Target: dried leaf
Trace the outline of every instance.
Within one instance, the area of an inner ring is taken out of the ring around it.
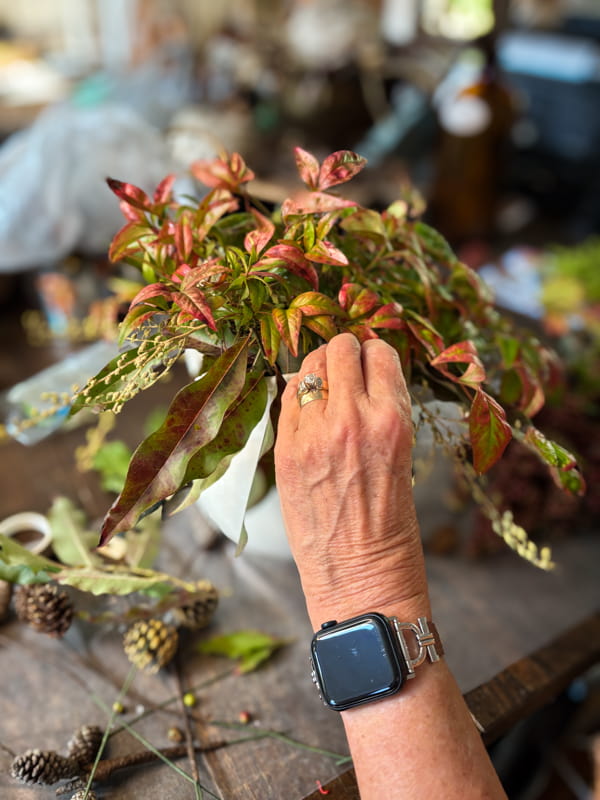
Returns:
[[[100,564],[100,559],[93,551],[97,543],[97,534],[86,529],[86,523],[85,514],[79,509],[66,497],[56,497],[48,514],[48,518],[52,532],[52,544],[54,552],[62,564],[73,566],[83,566],[92,567]]]

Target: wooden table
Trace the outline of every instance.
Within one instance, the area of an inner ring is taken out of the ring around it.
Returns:
[[[313,689],[308,662],[308,643],[311,635],[293,562],[244,554],[235,559],[232,544],[220,537],[212,548],[205,548],[207,526],[194,507],[166,521],[161,565],[186,578],[211,578],[223,595],[214,623],[202,636],[252,627],[291,641],[258,671],[244,676],[226,674],[231,662],[199,655],[192,639],[183,643],[176,666],[153,676],[137,673],[125,702],[127,713],[116,722],[131,721],[135,729],[157,747],[167,746],[170,726],[185,727],[180,690],[198,686],[198,704],[188,715],[195,739],[202,744],[265,733],[266,737],[225,747],[197,757],[200,781],[208,790],[203,796],[235,800],[320,800],[322,784],[331,800],[358,798],[353,772],[332,754],[348,754],[339,716],[324,707]],[[509,553],[478,562],[429,555],[428,566],[435,619],[444,638],[447,657],[487,742],[551,699],[600,656],[599,588],[600,538],[582,533],[567,537],[554,551],[559,567],[553,574],[544,574]],[[61,749],[75,728],[87,723],[106,724],[110,708],[130,668],[121,645],[121,632],[75,623],[62,641],[49,639],[12,619],[0,629],[0,673],[2,677],[0,725],[0,796],[16,800],[55,798],[54,789],[17,785],[8,775],[13,754],[31,747]],[[111,499],[99,490],[95,475],[77,473],[72,452],[85,433],[80,429],[58,434],[28,449],[12,441],[1,446],[0,519],[23,510],[47,511],[55,495],[67,495],[93,519],[102,515]],[[101,796],[117,800],[152,797],[173,800],[196,797],[192,785],[164,764],[116,773]],[[120,419],[119,434],[136,442],[149,403],[160,403],[172,392],[172,386],[160,385],[131,405]],[[128,753],[144,747],[124,730],[110,738],[110,755]],[[236,724],[242,711],[250,712],[251,723],[237,728],[213,725],[215,720]],[[190,763],[182,758],[177,764],[189,773]]]

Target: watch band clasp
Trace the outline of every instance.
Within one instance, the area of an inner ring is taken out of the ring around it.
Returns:
[[[434,624],[429,622],[426,617],[419,617],[417,623],[407,622],[399,622],[396,617],[391,618],[407,667],[408,672],[407,679],[415,678],[415,669],[427,659],[432,662],[438,662],[443,652]],[[411,632],[414,636],[417,647],[416,655],[412,655],[407,641],[405,632]]]

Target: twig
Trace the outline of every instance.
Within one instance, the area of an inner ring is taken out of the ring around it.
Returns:
[[[188,710],[184,702],[184,692],[180,658],[176,657],[173,669],[177,685],[179,703],[184,723],[184,728],[186,739],[186,746],[191,769],[191,773],[196,783],[196,787],[200,785],[200,779],[197,762],[195,756],[195,749],[193,741],[193,737]]]

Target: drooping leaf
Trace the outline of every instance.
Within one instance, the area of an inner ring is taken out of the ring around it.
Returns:
[[[523,364],[517,364],[514,368],[519,377],[521,382],[522,390],[518,405],[521,410],[529,417],[533,417],[545,405],[545,396],[543,388],[539,380],[527,366]]]
[[[431,360],[430,365],[436,368],[452,381],[476,388],[485,380],[486,376],[485,370],[477,352],[475,345],[469,339],[449,346]],[[452,373],[445,365],[457,363],[467,364],[467,369],[459,376]]]
[[[227,350],[220,356],[203,377],[180,390],[173,400],[163,425],[140,444],[133,455],[123,490],[105,517],[101,534],[101,544],[105,544],[115,533],[131,528],[141,513],[171,495],[182,485],[189,460],[202,446],[215,439],[226,411],[241,392],[245,380],[248,340],[242,340]]]
[[[406,326],[418,344],[422,346],[432,359],[445,349],[444,342],[440,334],[431,322],[419,314],[409,309],[405,309]]]
[[[311,154],[297,145],[294,150],[296,164],[301,180],[311,189],[316,189],[318,185],[319,173],[319,161]]]
[[[192,481],[208,477],[218,468],[220,463],[225,457],[240,452],[247,442],[252,431],[261,419],[265,411],[267,399],[267,387],[261,370],[248,374],[243,390],[226,411],[222,424],[215,438],[195,453],[189,461],[183,483],[187,484]]]
[[[93,551],[97,542],[97,534],[86,529],[86,521],[84,512],[78,508],[67,497],[56,497],[48,514],[48,518],[52,532],[52,544],[54,552],[62,564],[73,566],[83,566],[92,567],[100,563],[100,559]]]
[[[298,356],[298,343],[300,330],[302,323],[302,312],[298,308],[278,309],[277,308],[272,310],[272,317],[283,341],[294,356]]]
[[[378,308],[367,320],[368,326],[372,328],[381,328],[401,330],[406,326],[402,318],[403,308],[399,303],[392,302]]]
[[[323,162],[320,169],[318,179],[318,188],[322,191],[337,185],[347,182],[364,168],[367,162],[365,158],[352,151],[346,150],[341,150],[333,153],[326,157]]]
[[[290,642],[281,638],[272,636],[256,630],[241,630],[228,634],[218,635],[199,643],[197,649],[201,654],[221,656],[238,661],[238,671],[243,674],[255,669],[272,655],[277,650]]]
[[[580,472],[574,455],[557,443],[547,438],[535,427],[530,425],[521,440],[548,465],[555,483],[561,488],[575,495],[584,495],[586,488],[585,481]]]
[[[303,326],[312,331],[326,341],[328,341],[338,333],[338,330],[331,316],[320,316],[303,317]]]
[[[25,584],[40,583],[45,583],[54,578],[54,574],[60,570],[60,566],[41,555],[37,555],[18,543],[15,539],[0,533],[0,579],[13,583]]]
[[[512,430],[506,419],[505,413],[501,406],[489,395],[480,388],[475,393],[469,416],[469,427],[470,437],[473,453],[473,464],[476,471],[481,474],[485,472],[499,459],[512,437]]]

